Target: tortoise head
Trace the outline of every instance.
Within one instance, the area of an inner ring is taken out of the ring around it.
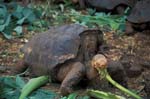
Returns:
[[[81,39],[81,43],[83,47],[85,50],[90,52],[93,53],[93,50],[95,54],[94,55],[98,52],[100,44],[101,46],[103,42],[103,35],[101,31],[99,30],[86,30],[88,31],[84,31],[84,32],[80,34]]]

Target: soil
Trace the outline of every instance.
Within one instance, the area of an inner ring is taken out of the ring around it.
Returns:
[[[129,89],[138,90],[138,93],[139,91],[141,95],[145,95],[145,93],[143,90],[145,86],[144,84],[145,80],[143,76],[146,74],[150,74],[150,52],[149,54],[150,48],[150,31],[144,31],[142,32],[138,32],[131,36],[118,36],[114,33],[105,33],[105,35],[106,43],[108,47],[106,51],[105,50],[105,55],[109,58],[113,60],[117,60],[121,62],[125,68],[126,74],[127,72],[128,79],[127,84],[128,82],[128,87]]]
[[[144,91],[144,86],[145,88],[144,81],[145,81],[143,75],[148,74],[146,75],[150,75],[150,31],[148,31],[138,32],[131,36],[125,36],[127,35],[120,36],[116,34],[116,33],[112,31],[113,32],[106,32],[105,31],[104,36],[106,43],[106,49],[104,50],[104,54],[110,59],[120,61],[125,67],[125,71],[127,72],[128,76],[128,81],[127,81],[129,89],[138,90],[139,93],[140,91],[141,96],[146,96],[145,92]],[[25,32],[23,37],[10,40],[6,40],[1,34],[0,37],[0,67],[11,67],[15,66],[17,62],[21,59],[23,55],[21,54],[19,50],[35,33],[33,32]],[[50,89],[55,91],[58,92],[59,85],[53,85],[49,84],[51,85],[46,86],[46,89]],[[0,75],[9,75],[10,72],[9,68],[7,71],[3,72],[0,69]]]

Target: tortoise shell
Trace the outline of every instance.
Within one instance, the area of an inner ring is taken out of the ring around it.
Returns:
[[[41,71],[43,75],[46,74],[47,74],[51,71],[59,64],[63,63],[68,60],[76,58],[79,49],[80,43],[80,34],[86,31],[91,31],[88,28],[80,25],[74,24],[70,24],[72,25],[66,25],[58,27],[53,27],[48,31],[47,32],[38,34],[31,39],[21,50],[24,54],[24,60],[26,64],[27,64],[37,72],[34,74],[38,74],[38,69],[39,71],[41,76]],[[43,67],[47,67],[48,68],[43,68]],[[90,29],[93,30],[95,29]],[[48,72],[45,72],[46,71]]]
[[[127,18],[128,21],[134,23],[145,23],[150,21],[150,0],[140,0],[142,1],[138,1],[133,9],[132,9],[130,14]]]
[[[88,5],[89,3],[89,5],[98,9],[101,9],[106,10],[104,9],[108,10],[112,10],[116,7],[120,5],[126,5],[132,7],[135,3],[137,0],[87,0],[88,1],[86,1]]]

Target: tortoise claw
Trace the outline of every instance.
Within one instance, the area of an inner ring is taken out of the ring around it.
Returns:
[[[73,89],[70,87],[60,87],[59,92],[63,95],[67,95],[73,92]]]

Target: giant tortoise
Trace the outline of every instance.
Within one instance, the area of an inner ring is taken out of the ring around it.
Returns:
[[[79,5],[80,3],[81,8],[89,7],[93,7],[94,8],[98,11],[110,12],[111,11],[116,13],[123,14],[127,6],[128,7],[133,7],[134,5],[137,1],[138,0],[79,0]]]
[[[91,62],[92,57],[98,53],[99,47],[103,42],[103,36],[102,32],[98,29],[89,29],[86,27],[80,25],[74,24],[69,24],[71,25],[66,25],[58,27],[54,27],[52,28],[48,31],[47,32],[38,34],[35,36],[26,44],[24,46],[21,50],[24,54],[24,58],[22,62],[17,66],[16,67],[15,72],[20,72],[26,68],[29,67],[31,70],[32,75],[38,76],[43,75],[49,75],[52,81],[55,82],[61,82],[60,91],[63,95],[65,95],[72,92],[72,88],[85,78],[86,79],[90,82],[98,77],[99,79],[97,71],[91,66]],[[122,71],[119,72],[122,73]]]
[[[133,9],[132,9],[130,14],[127,18],[126,33],[129,34],[133,32],[135,28],[135,30],[140,30],[149,29],[150,27],[150,0],[140,0],[142,1],[138,1]]]

